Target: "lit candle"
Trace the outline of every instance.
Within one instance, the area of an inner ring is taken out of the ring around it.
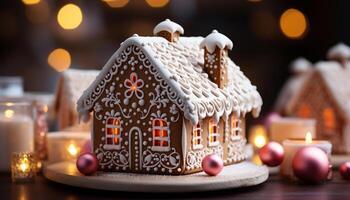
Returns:
[[[13,152],[33,152],[34,148],[34,125],[31,114],[31,108],[29,104],[25,103],[2,103],[0,106],[0,171],[10,171],[10,166],[11,156]]]
[[[264,126],[262,125],[255,125],[250,129],[249,138],[249,143],[253,144],[254,148],[256,148],[258,149],[264,146],[268,141],[267,132]]]
[[[11,173],[12,181],[15,182],[22,182],[33,181],[36,175],[36,171],[37,164],[35,159],[32,153],[18,153],[16,152],[12,154],[11,167]]]
[[[305,133],[309,131],[313,139],[316,135],[316,121],[313,119],[294,118],[290,117],[285,117],[283,118],[278,118],[272,121],[269,128],[270,134],[270,139],[277,142],[281,143],[286,139],[304,139]]]
[[[288,139],[283,141],[283,145],[285,154],[284,155],[284,159],[281,165],[280,172],[282,176],[287,178],[294,179],[295,179],[294,175],[293,174],[292,163],[295,153],[300,149],[306,147],[311,147],[309,146],[317,147],[323,150],[328,156],[330,160],[330,157],[332,148],[332,144],[328,141],[322,140],[313,140],[312,138],[312,134],[308,131],[305,136],[305,140],[296,140]]]
[[[90,134],[87,132],[51,132],[53,133],[48,133],[47,137],[48,157],[48,162],[50,163],[54,163],[64,161],[71,161],[75,162],[82,148],[86,141],[90,138]]]

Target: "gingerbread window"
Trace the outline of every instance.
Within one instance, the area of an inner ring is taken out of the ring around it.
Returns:
[[[307,104],[303,103],[299,106],[298,112],[297,110],[297,113],[299,117],[308,118],[311,116],[311,112],[310,108]]]
[[[161,119],[154,119],[152,123],[153,142],[152,150],[155,151],[169,151],[170,149],[170,137],[168,124],[165,120]]]
[[[192,139],[193,149],[201,149],[203,147],[202,142],[202,136],[201,138],[202,133],[202,129],[200,124],[199,123],[193,127],[192,135]]]
[[[121,123],[119,118],[112,117],[108,117],[110,118],[107,118],[105,128],[105,143],[104,148],[107,149],[120,149],[121,145],[120,146],[121,140]]]
[[[334,112],[332,108],[325,108],[323,111],[323,121],[324,127],[326,131],[334,131],[335,127],[335,116]]]
[[[231,119],[231,139],[234,140],[234,139],[239,137],[240,136],[242,131],[241,126],[241,120],[238,118],[234,116],[232,116]]]
[[[216,123],[212,120],[210,120],[209,123],[209,128],[208,141],[208,145],[211,146],[217,146],[219,143],[219,136],[217,123]]]

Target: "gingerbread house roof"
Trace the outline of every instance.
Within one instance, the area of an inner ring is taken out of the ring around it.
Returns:
[[[331,94],[331,98],[333,98],[336,104],[336,107],[339,108],[339,114],[343,116],[347,119],[350,119],[350,87],[348,87],[350,80],[349,81],[350,73],[350,67],[343,67],[339,62],[333,61],[321,61],[316,63],[312,70],[311,70],[305,75],[303,80],[297,91],[295,91],[295,95],[289,100],[291,101],[286,103],[287,110],[290,110],[295,104],[298,101],[299,97],[302,93],[304,86],[308,81],[312,81],[315,73],[319,74],[321,78],[325,84],[327,91]]]
[[[177,43],[169,42],[165,39],[161,37],[141,37],[134,35],[122,43],[120,47],[107,63],[97,78],[84,93],[78,102],[78,111],[84,118],[88,117],[88,113],[92,110],[94,103],[98,98],[93,97],[93,91],[103,89],[106,75],[110,75],[114,73],[111,69],[116,60],[120,59],[122,51],[130,45],[134,45],[140,48],[165,82],[170,86],[170,92],[179,97],[180,101],[176,102],[184,113],[185,118],[189,119],[195,125],[198,121],[207,117],[213,117],[216,121],[222,116],[227,116],[233,112],[238,115],[253,111],[253,116],[258,116],[262,104],[262,100],[256,89],[238,67],[228,56],[225,61],[228,67],[228,83],[226,88],[221,89],[214,83],[210,81],[207,74],[203,71],[202,67],[204,60],[204,50],[199,47],[204,38],[200,37],[181,37]]]

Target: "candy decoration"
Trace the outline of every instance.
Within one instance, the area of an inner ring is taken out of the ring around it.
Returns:
[[[281,164],[283,160],[284,156],[284,150],[282,146],[279,143],[275,142],[269,142],[269,143],[262,147],[259,151],[259,156],[262,162],[263,163],[268,166],[271,167],[277,166]]]
[[[329,173],[329,160],[325,152],[319,148],[315,147],[306,147],[301,149],[295,154],[295,155],[293,159],[292,164],[293,171],[295,176],[302,181],[312,183],[318,183],[323,181],[326,180]]]
[[[78,171],[85,175],[90,175],[96,172],[98,168],[98,161],[95,155],[91,153],[82,153],[78,158],[76,164]]]
[[[343,179],[348,180],[350,180],[350,161],[343,163],[339,166],[339,172],[343,178]]]
[[[210,176],[215,176],[221,172],[223,168],[224,164],[223,165],[223,160],[218,155],[214,154],[210,154],[206,156],[205,156],[202,161],[202,168],[204,172]]]

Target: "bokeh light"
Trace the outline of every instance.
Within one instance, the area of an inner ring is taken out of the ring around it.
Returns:
[[[292,8],[287,10],[281,15],[280,20],[280,27],[282,32],[286,37],[294,39],[301,38],[305,33],[307,29],[308,23],[307,25],[307,20],[304,14],[300,11],[296,9]]]
[[[32,5],[37,4],[42,0],[22,0],[23,3],[27,5]]]
[[[152,7],[154,8],[158,8],[163,7],[168,4],[169,0],[146,0],[147,4]]]
[[[83,18],[83,15],[81,10],[77,5],[73,4],[70,3],[62,7],[59,11],[57,16],[57,20],[59,24],[63,29],[67,29],[69,30],[77,28],[82,22]]]
[[[120,8],[126,6],[129,2],[129,0],[103,0],[107,5],[113,8]]]
[[[59,72],[62,72],[66,70],[70,67],[71,63],[71,57],[68,51],[64,49],[60,48],[57,48],[50,53],[48,57],[48,64],[54,69]]]
[[[41,2],[32,6],[27,6],[25,9],[25,13],[29,21],[36,24],[41,23],[47,22],[49,21],[50,13],[50,9],[48,4],[47,1],[41,1]]]

